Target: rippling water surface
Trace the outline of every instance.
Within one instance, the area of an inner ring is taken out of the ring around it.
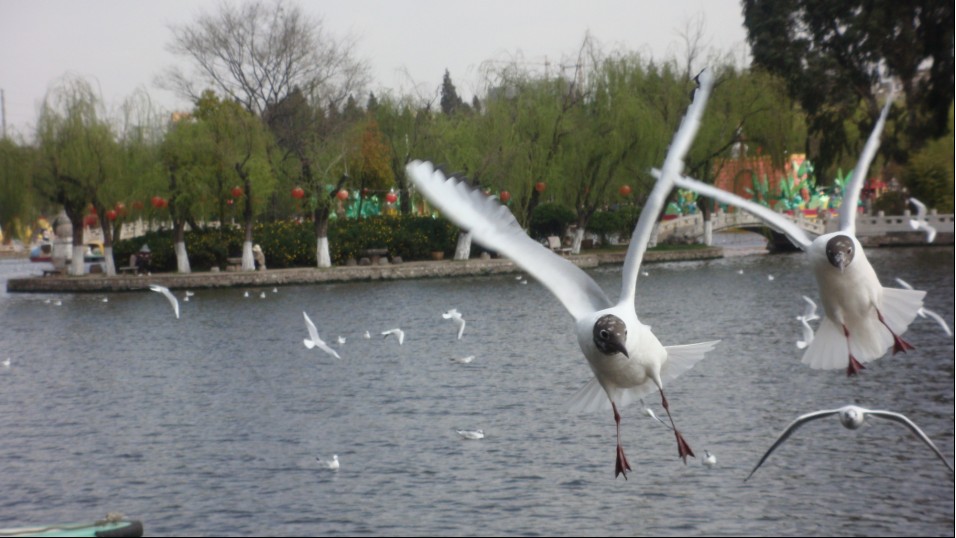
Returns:
[[[548,291],[533,282],[521,286],[513,276],[289,287],[244,299],[241,289],[197,291],[177,322],[163,296],[149,292],[102,295],[0,294],[0,359],[10,357],[13,365],[0,371],[0,527],[90,519],[114,511],[143,521],[148,535],[753,535],[954,535],[954,481],[930,450],[898,424],[871,418],[859,431],[845,430],[835,418],[806,424],[775,452],[748,483],[742,480],[786,425],[801,413],[853,403],[905,413],[934,440],[951,463],[954,456],[954,345],[931,320],[917,318],[906,337],[918,350],[876,360],[857,378],[811,370],[799,362],[801,295],[818,296],[802,255],[728,257],[717,261],[649,265],[638,287],[638,313],[666,346],[722,338],[717,350],[667,388],[673,416],[700,457],[707,448],[719,458],[715,469],[677,459],[673,435],[634,406],[623,409],[622,438],[633,468],[629,480],[614,479],[614,426],[611,414],[570,415],[566,402],[591,376],[572,332],[572,319]],[[937,248],[869,250],[869,256],[886,286],[898,276],[929,292],[925,305],[954,322],[954,250]],[[304,346],[306,310],[327,342],[346,335],[341,362]],[[620,287],[620,267],[604,267],[591,273],[614,299]],[[37,270],[27,262],[0,260],[0,281]],[[463,340],[455,340],[457,327],[440,315],[456,307],[468,321]],[[395,326],[407,331],[404,346],[377,334]],[[481,441],[460,440],[454,429],[481,429],[487,434]],[[342,470],[329,472],[315,458],[338,454]],[[449,358],[476,355],[472,364],[454,364]],[[662,415],[658,395],[646,402]]]

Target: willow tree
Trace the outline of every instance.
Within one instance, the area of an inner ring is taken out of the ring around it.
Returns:
[[[73,224],[72,264],[69,274],[80,275],[85,274],[84,257],[84,212],[90,204],[99,205],[98,194],[110,180],[115,180],[117,147],[112,128],[101,111],[101,102],[88,82],[80,78],[68,77],[59,82],[47,95],[42,106],[37,125],[38,165],[36,169],[36,185],[38,192],[53,203],[61,205]],[[111,246],[107,243],[107,273],[115,274]]]
[[[253,254],[253,225],[256,214],[264,208],[275,187],[275,178],[269,158],[268,147],[273,143],[271,135],[259,119],[232,101],[221,101],[213,92],[207,91],[198,102],[194,114],[197,120],[203,124],[203,132],[208,138],[208,142],[213,194],[222,201],[236,185],[241,190],[242,206],[244,237],[242,256],[242,270],[251,271],[255,269]],[[224,210],[220,208],[220,221],[224,222]]]
[[[37,215],[32,183],[32,169],[33,151],[29,146],[16,143],[12,138],[0,138],[0,228],[3,232],[3,241],[16,238],[26,243],[30,241],[32,233],[27,228]]]

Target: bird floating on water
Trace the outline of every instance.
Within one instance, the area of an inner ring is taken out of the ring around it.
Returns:
[[[707,450],[705,448],[705,456],[702,461],[703,465],[709,468],[715,467],[717,462],[716,457]]]
[[[891,92],[845,189],[845,196],[840,209],[840,230],[811,239],[802,229],[786,218],[765,207],[718,188],[687,177],[678,177],[675,182],[680,187],[740,208],[756,216],[787,236],[793,243],[807,253],[823,302],[824,317],[801,361],[816,369],[833,369],[845,367],[849,377],[864,369],[863,363],[881,358],[891,346],[894,354],[914,348],[901,337],[922,307],[924,292],[883,287],[855,234],[856,209],[866,173],[879,145],[879,141],[893,97]]]
[[[338,359],[341,358],[337,352],[329,346],[320,338],[316,327],[312,321],[304,311],[303,314],[309,335],[309,338],[303,340],[304,345],[309,349],[316,347]]]
[[[466,364],[470,363],[475,357],[475,355],[470,355],[465,357],[461,357],[451,358],[450,361],[457,363]]]
[[[482,429],[476,430],[455,430],[463,439],[476,440],[484,438],[484,433]]]
[[[841,424],[848,429],[857,429],[863,424],[866,414],[894,421],[904,425],[927,445],[947,467],[951,473],[955,471],[935,445],[923,431],[904,415],[894,412],[879,410],[870,410],[854,405],[848,405],[837,409],[825,410],[809,413],[801,416],[789,424],[783,432],[763,456],[745,480],[749,479],[776,448],[786,441],[795,430],[809,421],[834,415],[838,415]]]
[[[335,471],[339,470],[340,464],[337,454],[334,454],[331,460],[324,460],[319,457],[315,458],[321,462],[329,469]]]
[[[683,167],[683,159],[699,127],[702,111],[713,84],[713,77],[708,69],[699,77],[701,86],[671,145],[663,167],[664,172],[650,193],[632,236],[622,273],[622,286],[619,302],[612,303],[594,279],[571,262],[531,239],[506,207],[454,176],[448,178],[429,162],[413,161],[406,166],[407,173],[418,189],[441,214],[463,229],[469,230],[474,240],[485,247],[509,258],[553,293],[574,318],[578,342],[595,376],[572,400],[572,411],[592,411],[611,408],[617,431],[615,477],[630,470],[621,442],[619,405],[623,406],[656,390],[660,392],[663,406],[674,426],[663,386],[689,369],[714,347],[716,342],[664,347],[648,326],[640,322],[635,311],[636,291],[641,262],[657,217],[673,187],[673,181]],[[683,460],[694,454],[680,432],[674,428],[679,457]]]
[[[150,284],[149,287],[151,291],[162,293],[167,299],[173,308],[176,318],[179,319],[180,317],[180,311],[179,304],[177,299],[171,292],[167,287],[159,285],[154,284]]]

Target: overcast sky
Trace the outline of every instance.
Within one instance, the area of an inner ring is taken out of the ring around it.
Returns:
[[[430,93],[438,88],[447,67],[460,95],[468,101],[479,88],[479,68],[484,61],[521,59],[530,68],[542,68],[546,61],[552,66],[575,55],[587,31],[607,50],[625,49],[663,60],[683,54],[681,34],[695,17],[703,16],[705,38],[712,50],[732,54],[739,64],[750,62],[739,0],[393,0],[324,0],[299,3],[307,12],[324,20],[326,30],[335,36],[353,35],[357,42],[354,53],[369,63],[373,80],[371,90]],[[39,105],[51,84],[68,72],[83,76],[96,84],[107,107],[113,109],[138,88],[144,88],[166,110],[191,108],[189,103],[154,85],[155,77],[178,59],[166,50],[171,38],[170,26],[191,23],[201,12],[217,12],[222,0],[160,0],[156,1],[104,0],[0,0],[0,86],[4,91],[8,132],[32,133]]]

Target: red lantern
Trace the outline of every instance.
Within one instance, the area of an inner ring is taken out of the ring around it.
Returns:
[[[111,209],[106,211],[106,216],[109,221],[114,221],[117,217],[117,213],[116,211]]]
[[[536,183],[534,187],[535,189],[538,193],[542,193],[545,189],[546,188],[546,184],[544,182],[540,181]]]
[[[168,202],[166,199],[162,198],[160,198],[160,208],[165,208],[168,206]]]
[[[234,200],[231,198],[230,198],[226,200],[226,204],[230,206],[231,206],[234,204]]]
[[[630,195],[632,191],[631,187],[628,185],[624,185],[619,189],[619,193],[622,197],[626,197]]]
[[[337,192],[336,196],[339,200],[344,201],[348,199],[349,194],[347,190],[343,189]]]
[[[398,197],[395,193],[391,192],[387,193],[385,198],[386,198],[387,203],[392,204],[396,202]]]
[[[151,199],[151,204],[153,207],[158,209],[162,207],[163,201],[162,197],[157,196],[153,196]]]
[[[234,199],[235,198],[240,198],[244,193],[243,189],[238,186],[236,186],[231,189],[231,193]]]
[[[300,187],[295,187],[291,192],[292,197],[296,199],[302,199],[305,195],[305,191]]]
[[[509,192],[507,191],[501,191],[499,194],[499,198],[502,203],[506,203],[510,200],[511,196]]]
[[[85,226],[91,228],[96,226],[98,222],[98,217],[94,214],[89,214],[84,217],[83,222]]]

